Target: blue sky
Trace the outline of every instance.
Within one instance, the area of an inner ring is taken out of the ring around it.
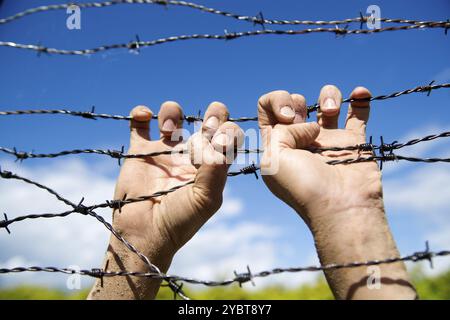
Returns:
[[[144,49],[137,55],[122,49],[85,57],[37,55],[33,52],[0,47],[0,110],[38,108],[62,108],[88,111],[93,104],[100,113],[127,114],[134,105],[145,104],[157,113],[160,103],[174,99],[182,105],[186,114],[196,114],[214,100],[226,103],[233,117],[256,115],[257,98],[267,92],[280,89],[303,94],[309,103],[314,103],[323,84],[336,84],[346,98],[355,86],[365,85],[375,96],[426,84],[432,80],[450,82],[449,39],[442,29],[389,32],[372,35],[353,35],[337,38],[332,34],[316,34],[296,36],[263,36],[223,42],[202,40],[172,43]],[[199,269],[213,277],[212,262],[221,259],[224,273],[231,276],[232,268],[243,269],[248,263],[256,269],[317,262],[310,233],[297,215],[268,191],[262,181],[248,176],[229,179],[223,218],[217,216],[175,259],[173,272],[194,276]],[[251,24],[179,7],[141,6],[122,5],[109,8],[82,10],[81,30],[67,30],[65,11],[41,13],[0,26],[0,40],[70,49],[89,48],[105,44],[130,42],[137,33],[142,41],[175,35],[198,33],[219,33],[257,29]],[[425,239],[433,240],[437,247],[450,247],[450,222],[447,216],[449,209],[448,164],[394,164],[387,164],[384,174],[387,214],[400,250],[405,253],[421,249]],[[128,122],[102,120],[92,121],[64,116],[12,116],[0,118],[1,145],[27,151],[48,152],[79,148],[117,148],[128,143]],[[329,20],[356,17],[371,4],[380,5],[382,17],[403,18],[422,20],[446,20],[450,7],[448,1],[419,2],[403,1],[284,1],[254,0],[234,2],[198,1],[205,5],[249,15],[262,11],[266,18]],[[81,248],[60,242],[48,248],[48,242],[67,238],[74,229],[55,239],[46,228],[71,228],[62,222],[37,221],[18,223],[12,236],[0,233],[0,264],[7,265],[16,262],[60,265],[79,264],[83,267],[94,267],[100,263],[107,239],[101,228],[90,231],[83,219],[77,219],[78,231],[92,241]],[[384,135],[386,142],[449,130],[449,90],[438,90],[428,97],[424,94],[415,94],[372,104],[368,135]],[[11,157],[0,155],[0,163],[5,170],[13,169],[61,186],[71,195],[92,195],[92,200],[110,198],[119,168],[114,160],[89,155],[48,160],[29,160],[20,164],[11,162]],[[10,181],[0,181],[0,208],[13,216],[33,212],[39,208],[51,211],[61,207],[49,198]],[[402,154],[429,156],[448,156],[448,142],[441,141],[403,151]],[[5,0],[0,10],[0,17],[5,17],[33,6],[63,2]],[[41,275],[0,279],[0,284],[14,284],[25,281],[39,282]],[[206,246],[211,240],[223,244],[223,251]],[[65,282],[58,277],[52,284],[60,286]],[[255,128],[257,123],[247,123],[242,128]],[[346,115],[345,104],[340,114]],[[72,250],[68,258],[63,252]],[[232,250],[231,244],[242,248]]]

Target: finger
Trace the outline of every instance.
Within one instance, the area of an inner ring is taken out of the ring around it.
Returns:
[[[226,122],[222,125],[221,125],[213,137],[211,141],[212,145],[216,151],[221,153],[226,152],[227,156],[227,161],[229,157],[229,153],[231,153],[231,163],[236,156],[236,149],[243,145],[244,138],[244,134],[242,130],[236,123],[230,122]]]
[[[227,173],[228,167],[225,160],[225,156],[221,153],[216,151],[209,140],[199,132],[197,132],[189,139],[188,144],[190,152],[191,162],[198,170],[192,187],[194,203],[198,205],[199,208],[204,208],[212,214],[220,207],[223,191],[227,177]]]
[[[272,126],[278,123],[289,124],[293,123],[295,116],[294,102],[290,94],[286,91],[279,90],[271,92],[260,97],[258,101],[258,119],[259,127],[263,128],[267,126]]]
[[[191,162],[198,168],[193,189],[196,190],[195,196],[199,201],[205,205],[211,205],[215,203],[221,203],[222,192],[226,181],[228,168],[236,156],[235,150],[242,145],[244,138],[243,132],[237,124],[230,122],[226,122],[220,126],[210,142],[204,135],[194,134],[189,141],[191,153]]]
[[[318,136],[320,131],[319,125],[315,122],[310,122],[306,123],[298,123],[287,126],[286,127],[290,134],[291,140],[287,142],[289,147],[295,149],[302,149],[307,147],[311,145]]]
[[[318,102],[320,106],[317,115],[317,120],[320,126],[327,129],[338,129],[338,121],[341,103],[342,99],[342,95],[340,91],[336,86],[332,85],[325,85],[321,90]]]
[[[306,99],[302,95],[298,94],[291,94],[292,102],[293,100],[294,105],[293,105],[295,113],[295,117],[293,123],[301,123],[305,122],[307,115]]]
[[[181,107],[177,102],[171,101],[165,101],[161,106],[158,116],[158,123],[161,137],[170,138],[176,129],[182,128],[183,122],[183,111]]]
[[[345,127],[346,129],[355,131],[361,134],[365,134],[366,126],[369,118],[370,110],[370,101],[353,101],[349,107]],[[369,90],[363,87],[357,87],[352,91],[350,98],[353,99],[366,99],[371,97],[371,94]]]
[[[220,126],[228,120],[229,114],[227,107],[223,103],[219,102],[212,102],[208,107],[205,113],[204,120],[202,126],[202,133],[210,140],[216,132]]]
[[[150,130],[150,121],[154,113],[147,107],[142,105],[134,107],[130,113],[131,118],[130,125],[130,146],[132,146],[144,142],[150,141],[149,128]]]

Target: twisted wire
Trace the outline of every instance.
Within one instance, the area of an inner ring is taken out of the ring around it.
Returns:
[[[82,9],[95,8],[102,8],[124,4],[139,4],[173,6],[178,6],[190,8],[196,10],[229,18],[261,25],[336,25],[354,23],[361,23],[369,21],[378,21],[386,23],[411,24],[419,25],[439,22],[444,23],[447,21],[421,21],[409,19],[393,18],[376,18],[365,16],[360,13],[359,17],[336,20],[325,21],[321,20],[317,21],[306,20],[268,19],[264,18],[261,12],[254,16],[244,15],[208,7],[192,2],[168,0],[110,0],[112,1],[81,3],[76,2],[65,4],[46,5],[28,9],[5,18],[0,19],[0,24],[5,24],[36,13],[59,10],[65,10],[75,5]]]
[[[101,149],[82,149],[66,150],[58,152],[52,153],[41,153],[27,152],[17,151],[16,148],[12,148],[0,147],[0,152],[2,152],[14,156],[18,160],[22,161],[26,159],[47,158],[55,158],[63,156],[71,155],[86,154],[92,154],[105,155],[115,159],[140,158],[154,157],[163,155],[184,154],[188,153],[188,149],[181,149],[165,150],[161,151],[138,154],[129,154],[125,153],[123,147],[121,150]],[[243,154],[256,153],[262,153],[263,150],[259,149],[237,149],[237,153]]]
[[[110,50],[121,49],[127,49],[135,52],[143,48],[174,42],[192,40],[229,40],[246,37],[251,37],[265,35],[301,35],[315,33],[332,33],[337,36],[341,36],[355,34],[370,34],[393,31],[435,28],[441,28],[447,30],[450,28],[450,22],[434,22],[426,24],[417,24],[387,27],[376,29],[365,29],[327,28],[320,27],[297,30],[273,30],[267,29],[251,31],[234,32],[230,33],[226,32],[222,34],[197,34],[173,36],[149,41],[140,41],[136,40],[127,43],[123,43],[99,46],[91,49],[85,49],[73,50],[53,48],[40,45],[27,44],[23,44],[10,41],[0,41],[0,46],[26,50],[31,50],[40,53],[66,55],[90,55]]]
[[[79,117],[86,119],[102,119],[125,120],[131,120],[131,116],[115,115],[100,113],[102,114],[86,111],[74,111],[63,109],[53,109],[49,110],[37,109],[32,110],[10,110],[0,111],[0,116],[19,115],[53,114],[69,115]],[[349,97],[343,100],[342,103],[350,103],[360,101],[370,101],[385,100],[399,97],[403,95],[408,95],[414,93],[421,93],[426,92],[429,96],[433,90],[446,89],[450,88],[450,83],[434,84],[434,80],[427,85],[423,85],[412,88],[394,92],[393,93],[380,95],[374,97],[353,99]],[[253,117],[247,117],[229,118],[228,121],[235,122],[257,121],[259,117],[255,116]],[[199,116],[185,115],[183,119],[190,123],[197,121],[203,121],[203,118]],[[318,103],[307,106],[307,115],[318,110],[320,106]],[[152,119],[157,119],[157,115],[153,115]]]
[[[128,154],[124,153],[124,146],[121,150],[81,149],[68,150],[52,153],[38,153],[17,151],[16,148],[11,149],[3,147],[0,147],[0,151],[13,156],[18,160],[32,159],[37,158],[54,158],[67,155],[86,154],[93,154],[106,155],[112,158],[118,159],[129,158],[141,158],[154,157],[162,155],[180,154],[184,154],[188,153],[188,149],[179,149],[167,150],[138,154]],[[333,151],[374,151],[378,150],[387,151],[391,151],[414,145],[423,142],[429,142],[441,138],[450,137],[450,131],[446,131],[438,134],[431,134],[421,138],[412,139],[404,143],[398,143],[396,140],[394,143],[388,144],[383,143],[379,145],[376,145],[372,143],[366,143],[342,147],[319,147],[309,149],[314,152]],[[254,153],[258,154],[263,152],[263,150],[258,148],[256,149],[238,149],[237,153],[245,154]]]
[[[399,143],[396,141],[390,144],[385,144],[383,141],[380,145],[376,145],[372,143],[372,142],[343,147],[319,147],[311,149],[311,151],[319,152],[326,151],[356,151],[354,150],[363,151],[374,151],[378,150],[385,151],[391,151],[414,145],[423,142],[427,142],[442,138],[450,137],[450,131],[446,131],[438,134],[432,134],[419,138],[412,139],[404,143]]]
[[[256,278],[260,278],[285,273],[312,272],[369,266],[395,263],[402,262],[417,262],[427,260],[431,263],[433,258],[446,256],[450,255],[450,250],[435,251],[437,252],[429,251],[428,242],[425,251],[419,251],[409,255],[375,260],[362,261],[358,261],[340,264],[336,263],[318,266],[316,265],[302,267],[276,268],[269,270],[252,273],[249,267],[247,267],[247,272],[241,273],[235,273],[234,277],[224,280],[219,281],[203,280],[173,275],[168,275],[140,272],[135,272],[123,270],[115,271],[105,271],[101,269],[93,269],[89,270],[85,269],[80,270],[67,268],[47,267],[32,266],[31,267],[0,268],[0,274],[31,272],[48,272],[53,273],[76,274],[94,277],[107,277],[124,276],[143,277],[153,279],[160,279],[172,282],[183,282],[191,284],[199,284],[212,287],[217,286],[227,286],[236,283],[240,285],[244,283],[249,282]]]

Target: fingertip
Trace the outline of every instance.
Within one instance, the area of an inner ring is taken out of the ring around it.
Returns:
[[[364,101],[354,101],[353,100],[352,105],[356,107],[367,107],[370,105],[370,101],[366,100],[365,102],[364,99],[368,99],[372,97],[372,95],[370,91],[366,88],[362,86],[357,86],[352,92],[350,96],[350,99],[354,99],[359,100],[357,99],[361,99]]]
[[[332,85],[324,85],[321,90],[318,101],[320,107],[317,116],[319,124],[325,128],[332,129],[336,129],[338,126],[338,120],[342,99],[342,95],[340,91],[336,86]]]
[[[150,141],[150,136],[149,132],[150,122],[153,116],[153,112],[147,107],[143,105],[138,105],[131,110],[130,114],[131,118],[130,125],[130,143],[132,147],[136,144],[147,141]]]
[[[319,99],[320,110],[325,114],[330,116],[335,115],[339,112],[341,101],[342,103],[342,95],[340,91],[336,86],[328,84],[322,87],[320,94]]]
[[[203,135],[210,141],[214,135],[222,124],[228,120],[229,114],[227,106],[221,102],[215,101],[208,105],[207,109],[204,116],[204,120],[202,124],[201,130]]]
[[[227,106],[221,102],[215,101],[208,105],[207,109],[205,113],[204,120],[202,127],[202,132],[209,133],[211,137],[219,127],[228,120],[229,112]]]
[[[150,121],[153,115],[153,112],[146,106],[142,105],[138,105],[131,110],[130,115],[130,116],[132,119],[133,120],[141,122]]]
[[[158,116],[158,123],[160,131],[162,136],[169,136],[177,129],[182,127],[183,117],[183,111],[181,107],[177,102],[173,101],[165,101],[161,106]]]

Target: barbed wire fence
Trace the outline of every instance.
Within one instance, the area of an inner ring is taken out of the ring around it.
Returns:
[[[450,27],[450,20],[440,21],[421,21],[408,19],[388,18],[378,18],[370,16],[364,16],[360,11],[358,17],[339,20],[324,21],[272,19],[266,19],[261,11],[255,16],[243,15],[207,7],[199,4],[184,1],[162,0],[111,0],[113,1],[79,3],[57,4],[37,7],[26,10],[5,18],[0,19],[0,25],[9,23],[37,13],[67,9],[75,5],[81,9],[104,8],[119,5],[143,5],[176,6],[186,7],[195,10],[241,21],[249,22],[256,26],[262,26],[261,30],[229,32],[225,29],[222,34],[201,34],[179,35],[142,42],[137,34],[134,40],[128,42],[101,46],[89,49],[68,50],[48,47],[40,44],[24,44],[11,41],[0,41],[0,46],[34,51],[40,53],[67,55],[89,55],[110,50],[121,49],[127,49],[137,53],[142,48],[154,46],[172,42],[194,40],[231,40],[246,37],[251,37],[265,35],[302,35],[314,33],[330,33],[340,36],[356,34],[371,34],[384,32],[419,29],[443,29],[446,36]],[[293,26],[320,26],[315,28],[307,28],[296,30],[278,30],[266,29],[266,25]],[[394,25],[381,28],[363,29],[363,24],[368,22],[381,22]],[[349,29],[350,24],[359,23],[359,29]],[[323,26],[335,26],[333,27],[321,27]]]
[[[108,50],[123,49],[138,51],[142,48],[171,42],[200,39],[213,40],[230,40],[239,38],[263,35],[301,35],[313,33],[333,33],[337,36],[356,34],[368,34],[392,31],[420,29],[444,29],[445,36],[450,26],[450,21],[422,21],[406,19],[379,18],[375,20],[395,25],[376,29],[363,29],[363,23],[376,18],[365,16],[360,12],[358,17],[340,20],[324,21],[266,19],[261,11],[255,17],[211,8],[191,2],[166,0],[113,0],[100,2],[57,4],[32,8],[5,18],[0,18],[0,25],[9,23],[37,13],[67,9],[74,5],[84,9],[103,8],[118,5],[140,5],[179,6],[249,23],[261,27],[261,30],[238,32],[229,32],[225,30],[223,34],[198,34],[174,36],[148,41],[141,41],[138,36],[131,42],[101,46],[95,48],[74,50],[60,49],[31,44],[22,44],[10,41],[0,41],[0,46],[35,51],[39,53],[71,55],[89,55]],[[143,261],[148,268],[149,272],[139,272],[127,270],[109,271],[105,268],[81,269],[36,266],[28,267],[0,268],[0,274],[31,272],[42,272],[76,274],[98,278],[121,276],[130,277],[140,277],[163,280],[172,291],[175,298],[189,299],[182,289],[183,283],[198,284],[209,286],[224,286],[236,283],[241,285],[254,279],[282,273],[308,272],[376,265],[410,261],[415,262],[427,260],[432,264],[432,258],[450,255],[450,250],[432,252],[427,241],[424,250],[400,257],[389,257],[377,260],[349,262],[350,263],[287,268],[279,268],[253,273],[249,266],[244,273],[234,272],[234,277],[222,281],[203,280],[173,275],[165,274],[99,214],[94,211],[103,208],[109,208],[120,211],[125,205],[161,197],[193,183],[193,179],[174,187],[147,195],[131,198],[115,199],[92,205],[84,205],[84,198],[77,202],[67,199],[53,189],[33,180],[0,168],[0,178],[10,180],[18,180],[44,190],[69,207],[66,211],[58,213],[40,213],[17,216],[11,219],[4,212],[4,219],[0,221],[0,229],[4,229],[10,234],[10,226],[21,221],[38,219],[61,218],[76,214],[93,217],[126,247]],[[450,132],[442,132],[415,139],[402,143],[397,142],[385,143],[382,136],[379,144],[374,144],[371,137],[367,143],[344,147],[326,146],[309,150],[318,153],[330,151],[365,151],[364,156],[360,154],[355,158],[332,160],[325,162],[330,165],[348,165],[361,162],[379,161],[381,169],[385,161],[405,161],[431,163],[440,162],[450,163],[450,158],[421,158],[395,154],[396,150],[450,136]],[[15,148],[0,147],[0,152],[13,156],[18,161],[40,158],[55,158],[69,155],[84,154],[104,155],[118,160],[119,164],[122,159],[155,157],[177,153],[188,153],[187,149],[174,149],[142,154],[126,154],[123,145],[120,150],[88,149],[67,150],[51,153],[20,152]],[[27,115],[69,115],[94,120],[101,119],[124,120],[129,121],[133,119],[129,116],[98,113],[93,106],[89,111],[77,111],[64,108],[28,108],[20,110],[0,111],[0,116]],[[437,84],[433,82],[426,85],[364,99],[343,99],[342,102],[369,101],[384,100],[414,93],[426,93],[428,97],[433,90],[450,88],[450,83]],[[253,174],[258,178],[259,166],[253,164],[228,173],[230,177]],[[265,25],[293,25],[320,26],[315,28],[308,28],[296,30],[268,30]],[[229,118],[228,121],[239,122],[258,121],[257,116],[249,117]],[[200,115],[184,115],[182,120],[191,123],[203,120]],[[262,153],[262,149],[238,149],[239,154]],[[307,107],[307,116],[321,108],[318,103]],[[359,29],[349,29],[350,24],[359,23]]]

